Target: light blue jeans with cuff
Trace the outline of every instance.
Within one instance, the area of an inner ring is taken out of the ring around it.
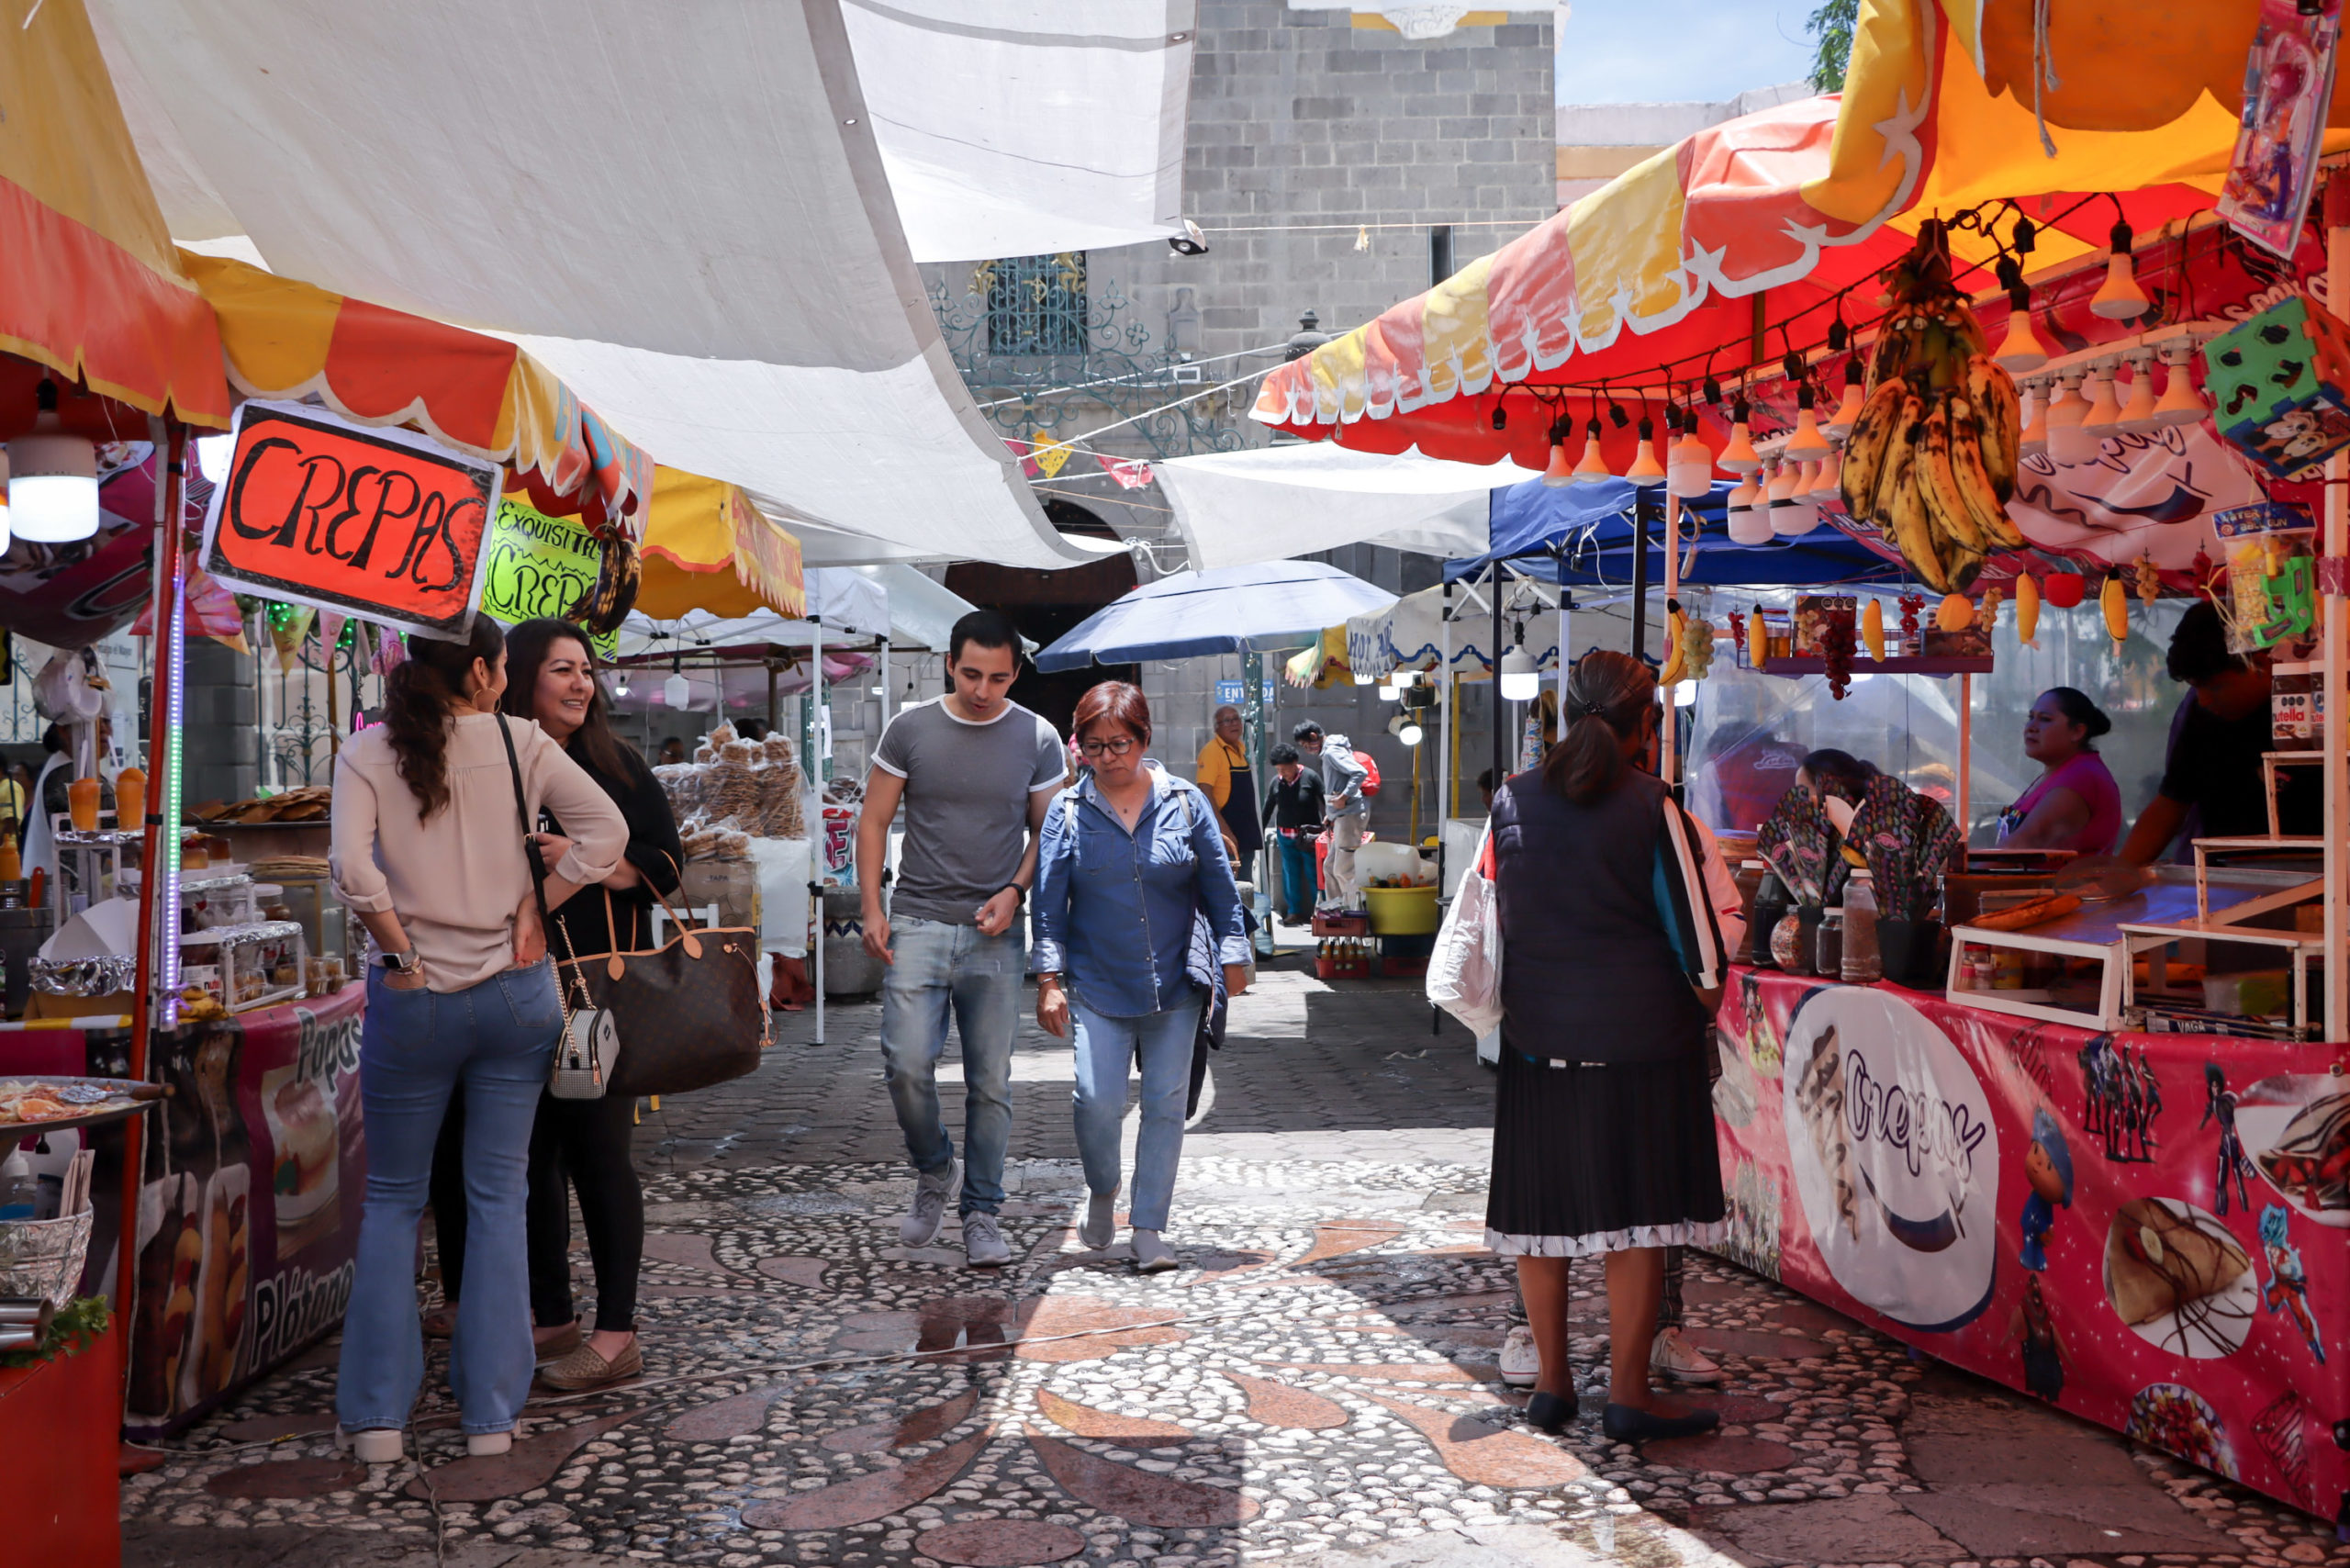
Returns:
[[[981,935],[975,925],[894,916],[890,924],[893,958],[883,980],[881,1037],[885,1078],[913,1167],[925,1173],[946,1170],[955,1157],[955,1144],[944,1126],[936,1086],[936,1065],[945,1049],[950,1014],[959,1032],[964,1079],[965,1173],[957,1213],[998,1213],[1004,1197],[1003,1166],[1012,1122],[1011,1057],[1019,1017],[1026,953],[1022,924],[994,937]]]
[[[1071,996],[1075,1075],[1074,1108],[1075,1130],[1089,1191],[1100,1195],[1116,1193],[1121,1180],[1121,1135],[1131,1065],[1140,1060],[1140,1117],[1128,1218],[1135,1228],[1159,1231],[1166,1227],[1181,1157],[1192,1051],[1203,999],[1195,994],[1190,1003],[1130,1018],[1100,1014]]]
[[[392,988],[379,966],[369,969],[360,1070],[368,1159],[366,1188],[337,1389],[338,1419],[347,1431],[404,1428],[422,1382],[424,1364],[415,1274],[417,1238],[439,1128],[453,1094],[464,1095],[467,1240],[450,1372],[465,1433],[510,1430],[528,1397],[535,1366],[526,1265],[524,1213],[529,1141],[563,1019],[551,968],[514,969],[453,993]]]

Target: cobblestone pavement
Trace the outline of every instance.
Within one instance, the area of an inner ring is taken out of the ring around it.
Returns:
[[[649,1204],[643,1380],[607,1394],[534,1403],[510,1455],[464,1458],[436,1350],[408,1463],[364,1468],[332,1448],[332,1342],[304,1355],[124,1484],[127,1564],[574,1568],[627,1559],[725,1565],[1315,1564],[1326,1568],[1560,1564],[2350,1564],[2328,1526],[1964,1375],[1912,1361],[1900,1346],[1724,1263],[1692,1261],[1690,1332],[1729,1368],[1718,1436],[1634,1450],[1604,1440],[1591,1414],[1555,1441],[1525,1426],[1492,1361],[1516,1308],[1508,1267],[1479,1246],[1491,1084],[1451,1025],[1437,1037],[1411,985],[1326,987],[1300,973],[1273,973],[1238,1006],[1211,1105],[1189,1140],[1172,1226],[1181,1271],[1137,1278],[1118,1251],[1083,1252],[1071,1227],[1083,1186],[1068,1132],[1066,1049],[1030,1032],[1018,1057],[1019,1130],[1003,1221],[1014,1262],[991,1273],[965,1270],[953,1226],[934,1248],[902,1249],[894,1224],[912,1186],[877,1075],[872,1007],[835,1010],[821,1047],[807,1014],[789,1017],[766,1068],[737,1085],[670,1103],[640,1130]],[[1602,1377],[1606,1321],[1596,1267],[1579,1271],[1578,1365]]]

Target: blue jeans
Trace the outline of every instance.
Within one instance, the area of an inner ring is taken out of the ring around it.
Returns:
[[[890,921],[892,960],[884,977],[881,1040],[885,1077],[913,1166],[924,1173],[946,1170],[955,1157],[954,1143],[943,1124],[935,1081],[937,1061],[945,1049],[950,1012],[959,1030],[964,1077],[965,1177],[957,1212],[996,1214],[1003,1200],[1003,1165],[1012,1121],[1011,1054],[1019,1015],[1026,949],[1022,926],[988,937],[972,926],[907,917]]]
[[[1314,841],[1311,837],[1278,836],[1273,842],[1278,845],[1281,881],[1281,899],[1284,912],[1300,921],[1310,920],[1318,899]]]
[[[368,1159],[365,1197],[341,1354],[337,1399],[339,1422],[352,1431],[404,1427],[424,1375],[415,1273],[417,1238],[440,1124],[453,1094],[462,1089],[464,1121],[464,1172],[468,1222],[461,1299],[449,1372],[466,1433],[509,1430],[525,1403],[534,1369],[525,1249],[526,1167],[532,1126],[562,1022],[552,969],[513,969],[455,992],[393,989],[379,968],[370,969],[360,1070]]]
[[[1126,1018],[1097,1014],[1072,996],[1076,1088],[1074,1093],[1075,1129],[1089,1190],[1097,1194],[1114,1193],[1121,1181],[1121,1133],[1130,1066],[1140,1058],[1140,1119],[1129,1208],[1131,1225],[1139,1229],[1164,1230],[1181,1158],[1192,1058],[1203,999],[1194,1000],[1169,1010]]]

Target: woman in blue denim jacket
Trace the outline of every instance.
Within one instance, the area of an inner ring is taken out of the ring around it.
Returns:
[[[1141,1115],[1130,1213],[1136,1267],[1146,1273],[1176,1268],[1178,1261],[1162,1238],[1180,1159],[1192,1052],[1206,996],[1186,974],[1194,923],[1205,920],[1231,995],[1245,990],[1249,952],[1238,892],[1214,811],[1196,786],[1171,776],[1144,755],[1152,733],[1145,697],[1131,684],[1111,681],[1089,689],[1076,710],[1072,730],[1089,769],[1051,807],[1043,828],[1032,907],[1040,1026],[1058,1038],[1075,1031],[1075,1126],[1091,1198],[1080,1238],[1088,1249],[1106,1249],[1114,1238],[1113,1207],[1120,1183],[1120,1136],[1130,1064],[1140,1060]]]

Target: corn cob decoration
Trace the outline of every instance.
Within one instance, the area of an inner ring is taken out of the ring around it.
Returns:
[[[2037,578],[2029,572],[2019,574],[2017,580],[2017,627],[2020,639],[2024,646],[2037,647],[2035,637],[2042,601],[2041,588]]]
[[[2126,640],[2129,628],[2128,595],[2123,586],[2121,571],[2117,569],[2109,574],[2100,594],[2100,606],[2109,635],[2118,650]]]

